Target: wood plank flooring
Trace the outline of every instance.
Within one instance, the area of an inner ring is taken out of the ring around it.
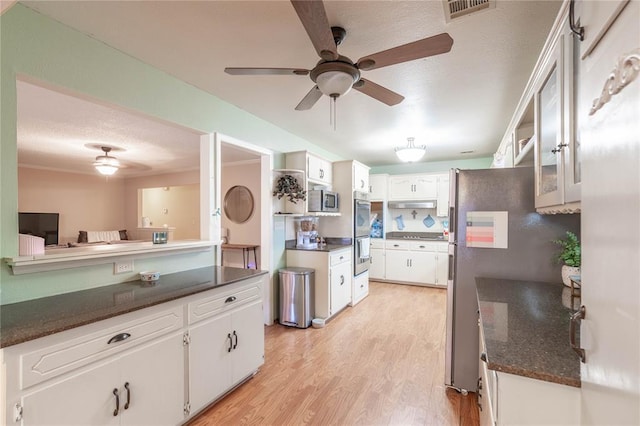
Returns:
[[[479,425],[475,393],[464,396],[444,386],[444,366],[446,291],[441,289],[371,282],[369,296],[359,304],[342,312],[322,329],[298,329],[276,325],[265,328],[265,363],[257,375],[196,418],[190,426],[246,424],[259,425]]]

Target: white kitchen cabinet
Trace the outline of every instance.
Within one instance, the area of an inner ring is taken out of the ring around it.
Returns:
[[[385,255],[384,240],[380,239],[371,239],[370,255],[371,259],[370,260],[369,277],[374,280],[378,279],[383,280],[386,278],[385,273]]]
[[[437,180],[437,206],[436,215],[439,217],[448,217],[449,213],[449,177],[448,173],[443,175],[438,175]]]
[[[366,271],[358,275],[353,278],[353,291],[351,299],[351,306],[354,306],[365,298],[369,293],[369,271]]]
[[[575,59],[574,39],[570,34],[567,16],[557,32],[551,35],[552,44],[543,55],[542,67],[536,80],[535,93],[535,124],[536,142],[535,146],[536,197],[535,204],[536,208],[540,213],[580,212],[580,169],[579,142],[575,132],[574,95],[574,80],[579,72],[579,60]]]
[[[446,243],[388,240],[385,245],[385,279],[389,281],[405,282],[420,285],[428,285],[447,286],[448,256],[446,252]]]
[[[353,190],[361,192],[369,192],[370,188],[370,179],[369,172],[370,168],[363,164],[353,160],[353,174],[352,172],[353,180]]]
[[[189,346],[189,368],[192,372],[189,387],[191,410],[197,412],[252,374],[264,361],[264,332],[262,322],[262,301],[258,298],[236,308],[195,324],[189,330],[190,341]],[[230,295],[231,298],[240,296]]]
[[[388,174],[371,174],[369,177],[369,184],[370,200],[375,201],[387,201],[388,179]]]
[[[185,385],[182,319],[180,307],[164,311],[155,307],[67,331],[2,349],[8,373],[6,377],[6,424],[37,425],[82,425],[93,424],[136,425],[141,424],[174,425],[184,422]],[[109,338],[118,336],[115,341]]]
[[[437,197],[437,175],[396,175],[388,177],[388,197],[389,201],[420,200],[435,200]]]
[[[0,352],[3,372],[2,424],[39,425],[174,425],[185,423],[199,408],[231,389],[253,373],[264,361],[264,338],[262,304],[262,289],[267,276],[261,275],[243,280],[211,290],[4,348]],[[225,353],[226,357],[217,361],[202,348],[215,347],[219,331],[215,328],[225,326],[226,333],[231,333],[231,353]],[[216,393],[208,393],[210,382],[219,387]],[[200,326],[219,319],[213,327]],[[188,401],[188,394],[195,402]],[[209,380],[203,385],[203,377]],[[220,369],[222,363],[227,369]]]
[[[315,272],[315,317],[327,319],[336,314],[351,302],[352,280],[353,276],[351,246],[347,246],[343,249],[334,250],[330,252],[314,250],[286,250],[286,263],[288,267],[302,267],[313,268]]]
[[[294,152],[286,153],[286,168],[291,169],[297,169],[305,171],[308,179],[309,183],[322,185],[325,186],[332,186],[333,167],[331,162],[307,151],[298,151]]]

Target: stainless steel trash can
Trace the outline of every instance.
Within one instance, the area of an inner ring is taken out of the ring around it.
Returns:
[[[310,326],[314,315],[314,292],[315,270],[310,268],[294,267],[279,269],[279,324],[301,328],[306,328]]]

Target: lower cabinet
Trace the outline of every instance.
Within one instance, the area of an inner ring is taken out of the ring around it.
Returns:
[[[351,300],[351,305],[354,306],[365,298],[369,293],[369,271],[366,271],[354,277],[353,282],[353,292]]]
[[[264,331],[262,323],[262,302],[257,300],[235,310],[198,323],[189,329],[189,368],[190,372],[189,393],[190,411],[197,412],[222,395],[232,387],[250,375],[263,363],[264,345]]]
[[[370,259],[369,278],[374,280],[378,279],[380,280],[384,280],[386,276],[385,271],[385,256],[384,241],[382,240],[371,239],[370,255]]]
[[[329,252],[314,250],[286,250],[286,264],[290,267],[302,267],[314,269],[315,286],[315,317],[326,319],[334,315],[351,303],[353,271],[351,259],[351,246]]]
[[[262,288],[267,274],[205,292],[4,348],[0,352],[3,375],[0,384],[2,424],[13,425],[179,425],[256,371],[264,361],[264,337],[262,305]]]
[[[448,257],[446,251],[446,243],[438,243],[409,241],[389,240],[386,242],[384,255],[385,261],[385,279],[389,281],[395,281],[416,284],[424,284],[442,286],[447,286],[448,266]]]
[[[477,394],[479,408],[480,426],[523,425],[535,426],[540,425],[580,425],[580,388],[549,382],[488,369],[487,364],[484,360],[486,356],[482,326],[480,326],[480,337],[479,341],[480,351],[478,390]]]

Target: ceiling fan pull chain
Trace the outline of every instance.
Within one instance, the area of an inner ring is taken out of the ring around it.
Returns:
[[[331,95],[330,108],[330,124],[333,128],[335,132],[337,127],[336,120],[337,122],[336,106],[336,102],[337,96],[333,95],[332,97]]]

